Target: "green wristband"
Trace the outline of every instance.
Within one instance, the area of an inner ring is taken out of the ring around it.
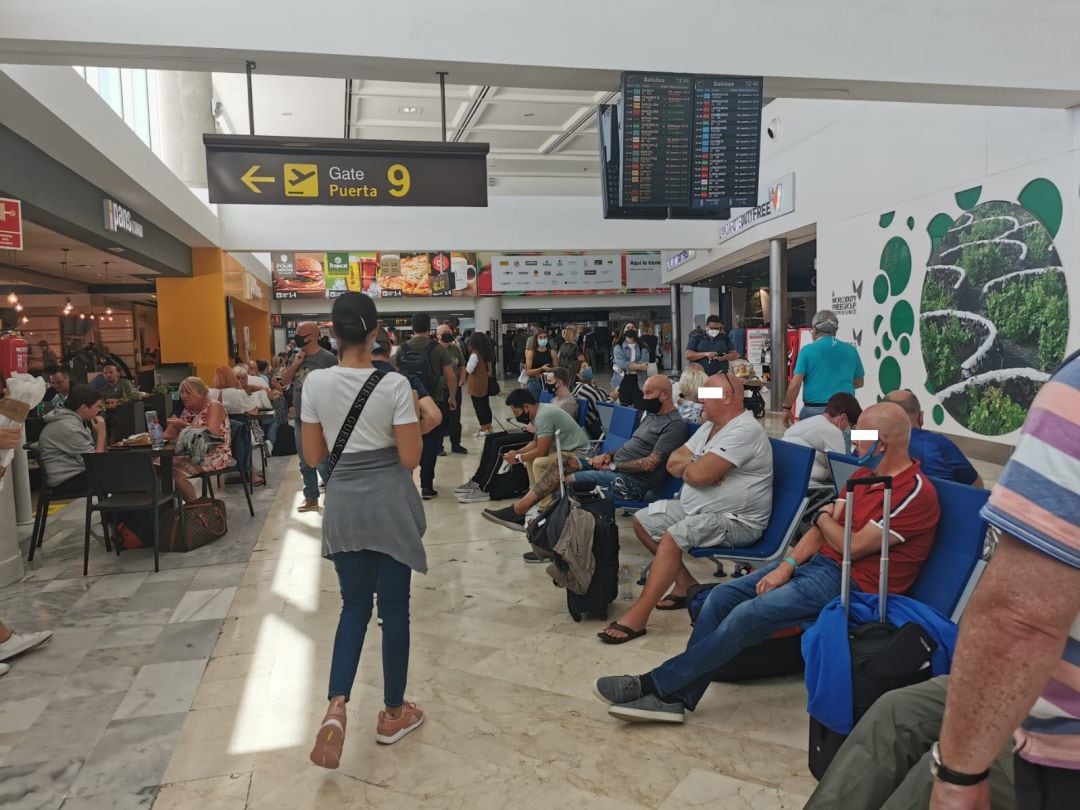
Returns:
[[[789,563],[793,568],[793,570],[797,570],[799,566],[795,559],[789,556],[783,559],[783,561]]]

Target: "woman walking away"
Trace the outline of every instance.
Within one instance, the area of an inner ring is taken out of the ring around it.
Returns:
[[[427,572],[423,535],[427,527],[422,504],[411,475],[420,462],[422,444],[417,412],[408,380],[402,374],[375,369],[370,358],[377,335],[377,312],[374,302],[364,294],[349,292],[334,300],[332,323],[339,350],[339,366],[312,371],[305,380],[302,407],[302,447],[306,462],[314,466],[326,460],[329,468],[323,519],[323,555],[334,562],[342,595],[342,608],[333,649],[328,696],[330,703],[309,758],[325,769],[339,767],[346,728],[346,707],[354,683],[375,594],[382,623],[382,649],[385,708],[378,715],[376,743],[392,744],[422,724],[424,715],[417,705],[404,700],[409,659],[409,608],[411,571]]]
[[[492,341],[482,332],[474,332],[470,338],[467,346],[469,357],[466,367],[468,374],[468,389],[480,427],[476,439],[491,432],[493,418],[490,404],[491,384],[494,372],[494,352]]]

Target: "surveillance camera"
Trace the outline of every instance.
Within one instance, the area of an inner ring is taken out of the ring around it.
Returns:
[[[773,141],[778,139],[780,132],[780,124],[779,119],[773,118],[766,127],[766,133],[769,139]]]

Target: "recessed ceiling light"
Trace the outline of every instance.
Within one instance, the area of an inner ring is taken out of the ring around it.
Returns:
[[[408,115],[419,114],[423,112],[423,108],[418,106],[406,105],[402,106],[399,106],[399,113]]]
[[[286,111],[287,112],[283,112],[280,114],[284,117],[292,117],[294,113],[290,112]]]
[[[536,113],[529,112],[523,114],[523,117],[528,118],[534,117]]]
[[[114,253],[121,253],[125,251],[125,248],[118,246],[111,246],[107,248],[107,250]]]
[[[93,266],[89,264],[76,264],[71,266],[74,268],[79,269],[85,269],[90,268]]]

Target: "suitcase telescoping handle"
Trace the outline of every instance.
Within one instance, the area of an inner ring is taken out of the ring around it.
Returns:
[[[561,430],[557,429],[555,432],[554,437],[556,448],[556,462],[558,467],[559,481],[559,487],[560,497],[565,497],[564,471],[561,447]]]
[[[887,608],[890,523],[893,480],[892,476],[865,476],[849,478],[845,486],[845,516],[841,591],[841,599],[846,619],[849,615],[850,589],[851,581],[852,523],[854,492],[856,487],[882,484],[884,488],[882,531],[882,541],[879,572],[879,618],[882,623],[886,622]]]

